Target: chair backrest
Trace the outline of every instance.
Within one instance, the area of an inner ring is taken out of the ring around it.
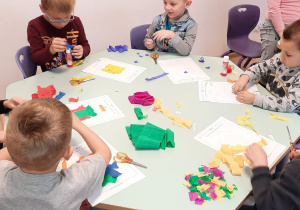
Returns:
[[[260,9],[258,6],[254,5],[249,5],[246,4],[242,5],[238,5],[234,7],[229,10],[228,26],[227,35],[227,41],[231,39],[231,38],[235,38],[243,36],[248,37],[250,33],[256,26],[259,20],[260,14]]]
[[[142,25],[132,28],[130,33],[131,47],[133,49],[147,50],[147,49],[144,45],[144,40],[147,33],[147,29],[149,28],[150,24],[144,24],[146,25]]]
[[[29,46],[25,46],[25,47],[20,48],[17,52],[15,56],[15,59],[17,64],[23,75],[24,79],[29,77],[35,75],[37,70],[37,65],[33,63],[32,58],[31,60],[30,48]]]

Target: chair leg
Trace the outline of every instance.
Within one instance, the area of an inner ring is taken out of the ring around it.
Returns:
[[[237,65],[240,69],[241,67],[241,65],[243,61],[246,57],[242,56],[239,60]]]
[[[248,58],[243,67],[246,68],[246,67],[252,59],[253,58]]]
[[[226,52],[221,55],[221,57],[223,57],[235,51],[232,50],[230,50]]]

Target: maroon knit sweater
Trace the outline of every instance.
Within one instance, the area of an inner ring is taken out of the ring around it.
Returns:
[[[41,67],[42,71],[46,71],[52,68],[57,60],[59,59],[59,54],[57,53],[53,55],[50,52],[50,47],[53,39],[58,37],[67,39],[68,43],[72,45],[82,45],[83,49],[83,58],[89,55],[90,51],[90,46],[86,37],[83,25],[79,17],[75,17],[73,21],[68,23],[64,28],[58,29],[51,25],[43,16],[39,16],[29,22],[27,30],[28,40],[30,44],[30,49],[31,55],[33,62]],[[65,53],[64,54],[63,59],[58,63],[57,67],[66,64]]]

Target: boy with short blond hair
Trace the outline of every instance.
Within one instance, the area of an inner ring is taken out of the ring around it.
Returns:
[[[0,209],[78,209],[83,201],[97,192],[101,189],[106,167],[110,160],[111,156],[110,150],[104,142],[92,131],[87,127],[63,104],[55,99],[47,98],[39,98],[20,105],[11,112],[6,133],[6,148],[0,150]],[[72,127],[82,136],[94,155],[87,156],[79,163],[74,164],[70,168],[55,172],[62,157],[68,160],[71,156],[73,151],[73,147],[69,146],[71,139],[72,131]]]
[[[28,40],[30,44],[30,51],[33,62],[41,67],[43,72],[59,66],[66,64],[66,42],[75,46],[71,52],[75,59],[82,59],[88,56],[90,52],[90,46],[86,37],[83,25],[79,17],[75,16],[74,15],[75,0],[41,0],[40,9],[45,14],[30,21],[27,28]],[[63,53],[63,57],[60,61],[60,53]],[[58,62],[56,67],[54,64]]]
[[[188,9],[192,3],[192,0],[164,0],[164,5],[165,13],[162,14],[154,18],[153,22],[150,26],[148,30],[147,34],[144,40],[144,43],[147,49],[156,51],[165,52],[178,53],[182,55],[189,55],[191,51],[196,38],[197,32],[197,23],[193,20],[189,14]]]

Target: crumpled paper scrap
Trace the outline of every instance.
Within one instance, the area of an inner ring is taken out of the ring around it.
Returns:
[[[148,93],[148,91],[144,91],[146,92],[138,92],[134,93],[134,95],[133,96],[129,96],[128,98],[132,105],[133,104],[140,104],[144,106],[147,105],[151,105],[153,104],[155,99],[154,98],[153,96]]]

